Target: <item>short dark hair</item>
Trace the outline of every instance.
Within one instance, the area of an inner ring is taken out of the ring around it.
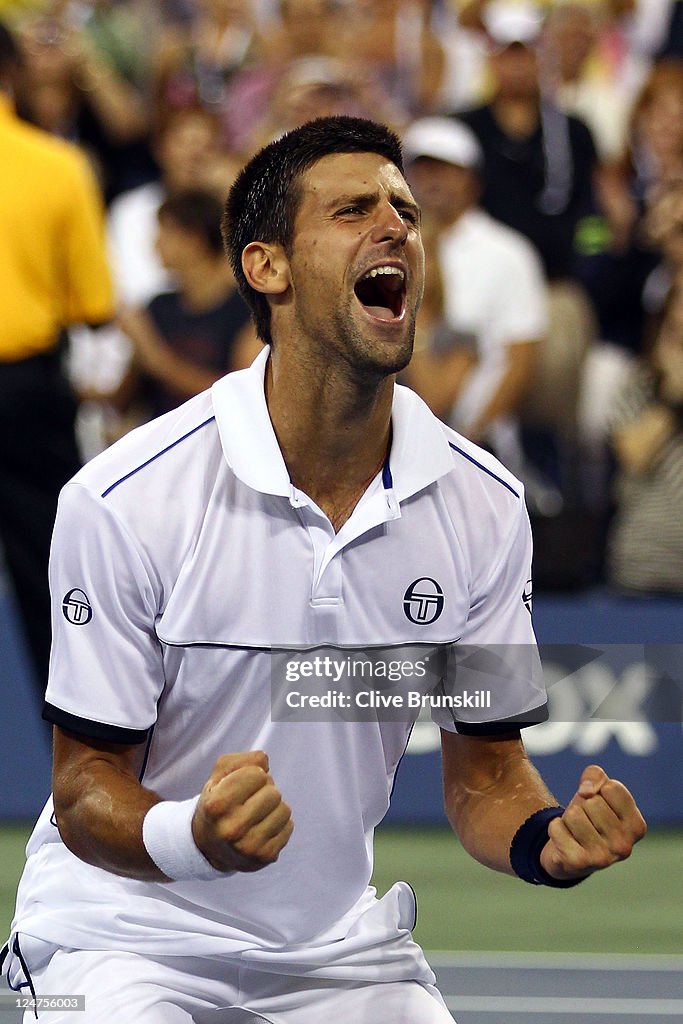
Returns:
[[[22,67],[23,61],[23,54],[15,37],[6,24],[0,20],[0,79],[10,75]]]
[[[161,205],[158,212],[158,218],[168,217],[181,227],[199,236],[211,252],[217,255],[223,252],[221,229],[222,202],[210,192],[200,189],[187,189],[170,196]]]
[[[272,341],[270,327],[270,306],[266,296],[252,289],[245,278],[241,260],[245,246],[254,241],[281,244],[289,256],[293,241],[294,223],[301,196],[298,184],[301,175],[319,160],[327,155],[357,152],[372,152],[385,157],[404,173],[400,140],[396,134],[385,126],[370,120],[346,116],[317,118],[285,134],[258,152],[242,170],[230,190],[223,215],[222,228],[225,247],[239,288],[253,315],[258,336],[269,345]]]

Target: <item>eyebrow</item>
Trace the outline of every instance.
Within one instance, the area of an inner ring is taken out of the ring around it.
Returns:
[[[356,205],[364,207],[369,207],[378,200],[379,192],[366,192],[364,193],[351,193],[338,195],[325,206],[330,209],[346,205]],[[421,217],[421,208],[415,201],[408,197],[392,191],[389,197],[392,206],[398,209],[411,210],[419,221]]]

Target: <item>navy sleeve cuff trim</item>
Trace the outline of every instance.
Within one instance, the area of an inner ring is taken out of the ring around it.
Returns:
[[[538,707],[511,717],[483,723],[472,723],[455,720],[455,725],[459,734],[477,736],[495,736],[517,731],[547,721],[549,717],[547,703]]]
[[[45,701],[41,717],[52,724],[78,735],[93,739],[125,744],[139,744],[146,742],[150,729],[140,730],[130,729],[94,721],[71,714]]]

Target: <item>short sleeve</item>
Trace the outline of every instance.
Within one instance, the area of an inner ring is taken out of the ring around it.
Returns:
[[[122,523],[102,499],[74,481],[65,487],[60,497],[50,559],[53,642],[43,718],[61,727],[92,738],[127,743],[143,743],[156,719],[156,710],[164,679],[161,649],[154,630],[158,600],[142,557]]]
[[[449,651],[445,676],[440,684],[443,695],[461,701],[454,708],[434,707],[432,719],[443,728],[465,734],[494,735],[512,731],[547,719],[547,698],[531,615],[531,571],[532,549],[531,530],[524,502],[520,501],[517,515],[503,549],[486,581],[473,597],[466,626],[461,638]]]

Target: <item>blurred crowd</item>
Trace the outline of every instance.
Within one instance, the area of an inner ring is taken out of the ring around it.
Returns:
[[[605,579],[622,590],[683,593],[683,1],[675,0],[127,0],[0,0],[0,15],[21,51],[9,89],[18,117],[86,153],[106,215],[107,257],[116,301],[100,327],[71,324],[68,342],[69,376],[79,400],[79,442],[85,459],[138,423],[165,411],[251,360],[260,346],[221,250],[219,226],[222,201],[242,162],[275,136],[315,116],[346,113],[388,122],[405,140],[406,174],[423,209],[428,275],[414,358],[404,377],[446,422],[499,455],[524,481],[536,535],[538,581],[545,587],[579,587]]]

